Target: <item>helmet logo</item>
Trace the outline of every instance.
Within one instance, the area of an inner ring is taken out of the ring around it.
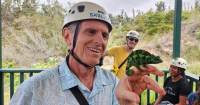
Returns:
[[[99,10],[98,9],[98,13],[100,13],[104,14],[104,12]]]
[[[85,6],[84,5],[80,5],[79,7],[78,5],[78,10],[79,12],[83,12],[85,8]]]
[[[106,17],[101,13],[90,13],[90,17],[94,17],[97,18],[104,20],[106,20]]]

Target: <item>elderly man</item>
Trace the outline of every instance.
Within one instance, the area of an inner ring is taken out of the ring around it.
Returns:
[[[107,13],[102,7],[96,4],[89,2],[80,2],[72,6],[65,18],[62,33],[64,39],[69,49],[69,53],[66,57],[66,60],[64,61],[54,69],[45,71],[35,76],[21,84],[21,85],[13,96],[11,100],[10,105],[120,105],[137,105],[139,102],[139,95],[144,89],[148,88],[153,90],[161,94],[164,94],[164,90],[157,85],[154,81],[149,78],[146,74],[152,73],[158,75],[162,75],[162,73],[152,66],[148,66],[147,68],[144,68],[143,72],[136,69],[134,69],[134,75],[130,77],[126,77],[119,82],[117,78],[111,73],[109,71],[103,70],[98,66],[100,59],[104,54],[109,37],[109,33],[112,31],[112,26]]]

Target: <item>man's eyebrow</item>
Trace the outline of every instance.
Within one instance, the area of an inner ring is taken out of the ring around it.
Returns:
[[[88,27],[90,28],[86,28],[84,31],[84,32],[92,30],[97,30],[94,28]]]
[[[86,29],[82,32],[84,32],[91,30],[95,31],[99,30],[93,27],[87,27],[89,28],[84,28]],[[109,31],[104,31],[103,29],[102,33],[110,34],[109,33]]]

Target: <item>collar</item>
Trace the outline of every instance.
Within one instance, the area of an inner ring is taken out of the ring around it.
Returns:
[[[77,86],[82,87],[83,84],[80,81],[74,73],[70,71],[68,66],[65,60],[59,65],[58,69],[59,67],[59,78],[61,85],[63,91],[67,89],[69,89],[73,87],[79,85]],[[94,77],[95,81],[94,79],[93,89],[97,88],[101,89],[99,88],[103,88],[103,86],[104,86],[112,84],[112,81],[107,78],[105,74],[105,70],[104,72],[99,66],[95,66],[96,70],[95,79]]]

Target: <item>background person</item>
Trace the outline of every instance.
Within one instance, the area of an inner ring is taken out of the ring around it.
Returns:
[[[169,70],[170,74],[170,76],[165,80],[164,84],[164,88],[166,92],[166,95],[164,96],[159,96],[154,105],[186,105],[187,97],[191,90],[189,86],[189,84],[186,78],[185,77],[185,71],[187,67],[187,61],[182,58],[176,58],[172,60]]]
[[[195,92],[190,93],[188,96],[188,104],[191,105],[200,105],[200,80],[197,84],[197,91]]]
[[[126,74],[125,75],[126,66],[126,62],[124,62],[124,61],[133,50],[136,46],[138,43],[140,35],[139,34],[137,31],[132,30],[128,32],[126,36],[126,43],[125,45],[113,47],[111,48],[107,51],[106,50],[105,56],[112,56],[114,59],[113,70],[115,74],[118,78],[121,78],[125,76]],[[118,67],[123,63],[124,63],[119,69]]]

